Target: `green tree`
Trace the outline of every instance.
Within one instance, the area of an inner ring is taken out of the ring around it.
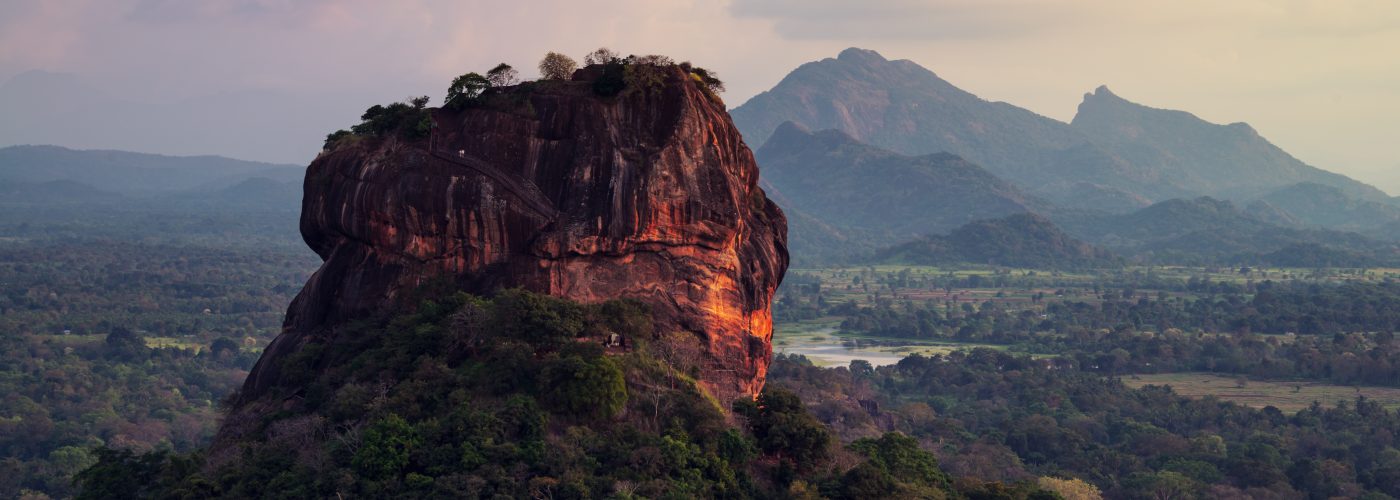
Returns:
[[[1154,500],[1177,500],[1194,498],[1198,485],[1191,479],[1177,472],[1160,471],[1155,473],[1137,473],[1130,476],[1124,481],[1124,487],[1129,491],[1134,494],[1133,498],[1142,498]]]
[[[877,439],[865,438],[851,443],[850,448],[878,463],[896,477],[904,480],[921,481],[933,486],[946,487],[949,483],[949,479],[940,469],[937,459],[931,454],[921,449],[916,439],[898,432],[889,432]]]
[[[237,354],[239,351],[239,344],[235,341],[227,337],[220,337],[211,342],[209,352],[216,357],[226,353]]]
[[[91,499],[98,500],[147,498],[151,489],[156,487],[157,479],[166,461],[166,454],[157,452],[136,455],[129,450],[120,450],[103,447],[96,450],[96,463],[75,475],[74,480],[82,492],[75,498],[82,500]]]
[[[542,374],[542,386],[548,388],[547,400],[556,408],[571,414],[603,418],[612,417],[621,411],[627,400],[626,385],[622,371],[614,361],[601,355],[588,360],[581,356],[570,356],[564,357],[546,366]]]
[[[874,373],[873,365],[867,360],[856,359],[851,361],[849,365],[849,369],[853,375],[862,377],[870,375]]]
[[[1066,479],[1050,477],[1040,477],[1036,482],[1041,489],[1057,493],[1066,500],[1102,500],[1102,493],[1096,486],[1079,479]]]
[[[111,359],[128,362],[143,360],[149,355],[150,350],[147,346],[143,336],[127,328],[118,326],[112,329],[105,338],[104,346],[107,357]]]
[[[396,476],[408,465],[410,455],[415,448],[421,445],[421,440],[410,424],[401,417],[392,413],[373,422],[365,432],[360,448],[354,454],[352,465],[359,472],[372,479],[381,479]]]
[[[478,98],[483,91],[492,86],[491,80],[475,72],[471,72],[459,76],[454,79],[449,87],[444,101],[448,107],[459,108]]]
[[[335,147],[342,139],[354,135],[350,130],[341,129],[327,135],[327,136],[323,144],[323,151],[329,151],[335,148]]]
[[[830,456],[831,437],[827,429],[808,412],[798,396],[790,391],[770,385],[759,396],[756,402],[743,401],[737,402],[735,410],[749,418],[750,427],[761,449],[767,454],[790,461],[800,469],[808,469]]]

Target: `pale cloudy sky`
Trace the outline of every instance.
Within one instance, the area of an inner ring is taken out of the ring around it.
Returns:
[[[1214,122],[1244,121],[1306,162],[1400,191],[1400,0],[728,0],[511,1],[365,0],[6,0],[0,3],[0,83],[35,70],[75,75],[104,99],[219,110],[211,101],[237,102],[236,120],[210,115],[208,129],[165,132],[141,113],[128,113],[130,128],[118,139],[62,133],[63,123],[0,124],[0,145],[41,140],[77,147],[109,147],[178,154],[211,153],[253,159],[306,163],[327,131],[350,124],[367,105],[424,93],[439,99],[452,76],[507,61],[529,74],[541,54],[552,49],[580,56],[601,44],[625,53],[662,53],[718,70],[728,85],[726,99],[732,107],[772,85],[795,66],[857,46],[920,63],[962,88],[989,99],[1007,101],[1060,120],[1070,120],[1083,93],[1105,83],[1122,97],[1155,107],[1185,109]],[[48,106],[39,99],[1,96],[32,106]],[[259,104],[284,112],[257,111]]]

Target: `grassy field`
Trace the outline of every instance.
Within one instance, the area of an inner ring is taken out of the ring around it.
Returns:
[[[1350,401],[1361,395],[1374,400],[1391,409],[1400,408],[1400,388],[1342,386],[1311,382],[1244,380],[1234,376],[1196,372],[1140,375],[1123,378],[1124,383],[1135,388],[1151,385],[1169,385],[1178,394],[1189,397],[1215,396],[1223,400],[1230,401],[1257,408],[1272,406],[1289,413],[1308,407],[1315,401],[1325,406],[1332,406],[1338,401]]]
[[[198,339],[179,337],[148,337],[144,339],[148,347],[153,348],[176,348],[180,349],[193,350],[197,353],[208,346],[206,343],[201,343]]]

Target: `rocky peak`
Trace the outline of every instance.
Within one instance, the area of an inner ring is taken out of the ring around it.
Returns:
[[[1105,85],[1100,85],[1091,92],[1085,93],[1074,119],[1081,124],[1088,120],[1113,118],[1120,119],[1125,119],[1124,115],[1140,112],[1139,108],[1146,108],[1121,97],[1114,93]]]
[[[854,47],[850,47],[839,53],[837,59],[844,62],[863,64],[874,64],[887,62],[889,61],[876,51]]]
[[[1105,85],[1100,85],[1091,92],[1085,94],[1081,106],[1091,104],[1131,104],[1114,93]]]
[[[787,267],[786,218],[758,186],[757,164],[719,100],[677,66],[667,65],[647,88],[626,88],[616,95],[598,95],[592,81],[599,72],[579,71],[573,81],[539,81],[493,90],[463,109],[431,109],[432,131],[427,139],[371,138],[340,145],[318,157],[307,170],[301,222],[303,237],[324,261],[288,310],[283,333],[271,344],[248,378],[242,397],[245,403],[280,389],[283,364],[311,341],[333,348],[339,326],[396,306],[423,282],[445,279],[478,295],[515,287],[587,303],[630,297],[650,304],[660,331],[695,335],[707,350],[701,382],[724,394],[756,394],[763,384],[771,352],[771,299]]]
[[[828,149],[845,144],[856,144],[860,142],[846,132],[834,129],[827,129],[814,132],[799,124],[789,121],[780,125],[763,145],[759,149],[759,156],[782,154],[790,152],[798,152],[805,149],[814,148]]]

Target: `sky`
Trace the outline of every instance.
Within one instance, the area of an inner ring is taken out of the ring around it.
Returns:
[[[548,50],[581,56],[601,45],[625,54],[660,53],[716,70],[727,84],[726,102],[732,107],[769,88],[800,63],[830,57],[851,46],[876,50],[891,59],[910,59],[982,98],[1009,102],[1059,120],[1070,121],[1083,94],[1104,83],[1125,98],[1154,107],[1186,110],[1216,123],[1248,122],[1270,140],[1309,164],[1349,175],[1400,195],[1400,50],[1400,2],[1393,0],[746,0],[489,1],[403,0],[7,0],[0,4],[0,117],[0,145],[45,142],[73,147],[126,149],[167,154],[217,154],[245,159],[306,164],[327,132],[350,125],[367,106],[425,93],[438,102],[453,76],[507,62],[532,77],[536,61]]]

